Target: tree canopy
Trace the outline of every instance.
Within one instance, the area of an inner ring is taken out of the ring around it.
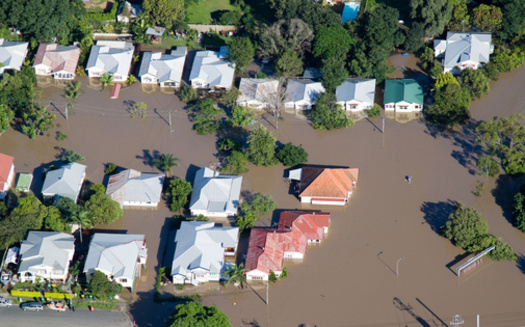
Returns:
[[[336,57],[343,61],[347,54],[355,43],[355,41],[344,27],[322,27],[316,32],[314,45],[312,53],[316,58]]]
[[[123,211],[118,202],[114,201],[111,196],[102,192],[96,192],[90,196],[89,200],[85,204],[85,208],[88,210],[92,220],[92,225],[99,224],[103,224],[107,225],[119,219],[123,216]]]
[[[249,161],[259,166],[271,166],[276,164],[275,152],[276,144],[275,145],[276,140],[272,133],[266,129],[262,124],[252,131],[251,131],[247,141],[248,147],[246,151],[246,155]]]
[[[446,26],[449,22],[452,16],[453,6],[448,0],[410,0],[411,11],[410,15],[413,20],[424,22],[427,36],[431,36],[440,35],[444,30]]]
[[[175,178],[170,181],[166,194],[169,198],[170,207],[171,211],[179,211],[187,204],[189,200],[189,196],[192,192],[192,188],[191,183],[179,178]]]
[[[477,69],[475,70],[470,68],[466,68],[461,74],[460,79],[460,83],[462,87],[469,90],[473,98],[480,98],[483,94],[487,94],[490,90],[490,79],[485,75],[484,71]]]
[[[183,22],[184,18],[184,0],[144,0],[142,6],[143,13],[147,14],[150,24],[154,25],[163,26],[170,29],[179,23]]]
[[[501,28],[502,24],[502,12],[500,8],[492,5],[481,4],[477,7],[472,10],[473,18],[473,24],[484,32],[496,32]]]
[[[455,207],[454,212],[450,214],[448,220],[442,228],[442,235],[451,240],[455,245],[466,249],[473,244],[478,237],[488,234],[488,225],[486,220],[479,212],[474,209],[464,207],[460,202]]]
[[[227,316],[215,306],[204,306],[198,302],[190,302],[177,305],[175,311],[170,316],[166,325],[166,327],[188,327],[192,326],[197,327],[232,327]]]
[[[291,19],[289,20],[279,20],[264,30],[260,36],[260,42],[258,50],[260,57],[271,58],[279,57],[284,51],[291,51],[301,56],[306,52],[309,52],[311,48],[311,42],[314,38],[314,34],[308,25],[303,21],[299,19]]]
[[[346,113],[336,102],[335,94],[326,92],[320,95],[316,101],[315,106],[311,113],[311,118],[313,129],[324,130],[329,130],[348,127],[354,124],[354,121],[350,119],[346,116]]]
[[[251,62],[255,54],[255,50],[252,43],[248,37],[232,37],[229,43],[229,57],[231,61],[235,64],[236,73],[243,73]]]
[[[434,103],[429,106],[426,111],[426,119],[440,128],[450,128],[455,126],[456,124],[464,122],[470,118],[470,108],[471,100],[469,90],[461,87],[457,82],[446,84],[443,89],[435,91],[434,99]]]
[[[277,151],[276,155],[277,159],[281,162],[286,166],[292,167],[297,165],[308,161],[308,153],[303,149],[302,145],[296,146],[291,143],[287,143],[281,148]]]

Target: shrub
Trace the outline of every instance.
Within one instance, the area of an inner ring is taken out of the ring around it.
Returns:
[[[181,88],[177,93],[177,94],[179,98],[182,102],[189,103],[198,99],[198,95],[196,90],[190,86],[185,85],[181,87]]]
[[[11,296],[16,297],[22,297],[37,298],[42,296],[43,295],[39,292],[35,291],[25,291],[15,290],[11,290]]]
[[[263,79],[268,78],[268,75],[265,73],[261,71],[257,71],[255,75],[255,78],[258,79]]]
[[[57,141],[61,141],[66,139],[67,137],[67,135],[65,133],[61,132],[57,132],[56,139]]]
[[[241,16],[240,12],[236,11],[227,11],[223,13],[222,13],[219,19],[219,23],[222,25],[238,25],[240,22]]]
[[[105,174],[109,174],[108,175],[112,174],[116,171],[118,167],[117,165],[113,163],[109,163],[106,167],[105,172]]]
[[[276,158],[286,166],[293,166],[297,165],[301,163],[307,162],[308,158],[308,154],[302,147],[302,145],[297,146],[290,144],[292,143],[288,143],[276,152]]]
[[[69,163],[76,163],[85,161],[85,157],[84,157],[80,154],[75,152],[75,151],[67,149],[63,149],[62,157],[62,161]]]
[[[70,299],[76,296],[73,294],[66,293],[52,292],[45,292],[44,295],[45,298],[58,299]]]
[[[377,117],[381,115],[382,110],[380,106],[378,105],[374,105],[367,113],[368,117]]]

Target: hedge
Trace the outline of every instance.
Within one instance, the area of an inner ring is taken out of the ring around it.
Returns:
[[[44,295],[45,298],[60,299],[70,299],[73,297],[75,297],[74,294],[65,293],[53,292],[45,292]]]
[[[112,6],[111,10],[107,13],[99,12],[88,12],[86,16],[87,20],[103,21],[108,20],[115,20],[116,18],[117,10],[120,4],[120,1],[115,1]]]
[[[43,295],[39,292],[35,291],[25,291],[15,290],[11,290],[11,296],[16,297],[24,297],[37,298],[42,296]]]

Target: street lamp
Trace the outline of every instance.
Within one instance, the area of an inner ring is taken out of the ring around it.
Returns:
[[[396,276],[398,276],[398,270],[399,262],[405,258],[403,257],[402,257],[398,259],[396,265]]]

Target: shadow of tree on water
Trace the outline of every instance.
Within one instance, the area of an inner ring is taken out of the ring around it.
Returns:
[[[491,192],[495,199],[496,204],[500,206],[502,210],[504,218],[511,224],[514,225],[514,217],[513,212],[514,198],[515,194],[523,188],[525,180],[525,176],[516,177],[512,177],[506,174],[500,174],[497,179],[495,188]]]
[[[475,129],[477,125],[477,121],[472,121],[463,126],[460,132],[457,132],[452,135],[453,145],[457,148],[452,151],[451,155],[459,164],[468,169],[469,174],[475,175],[478,170],[476,163],[483,153],[483,149],[476,140],[476,135]]]
[[[518,256],[518,261],[517,259],[516,265],[524,275],[525,273],[525,257],[521,252]]]
[[[449,215],[453,212],[456,202],[451,200],[446,201],[434,202],[424,202],[420,209],[424,216],[425,221],[432,229],[434,231],[438,234],[440,234],[441,227],[443,226],[448,219]]]

